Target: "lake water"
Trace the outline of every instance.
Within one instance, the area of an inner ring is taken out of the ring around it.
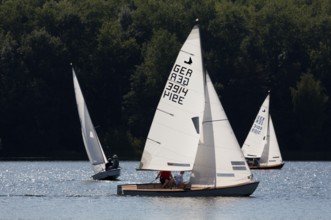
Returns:
[[[92,171],[88,161],[69,161],[51,162],[0,162],[0,219],[16,220],[21,219],[90,219],[197,219],[269,219],[331,219],[331,162],[287,162],[282,170],[253,170],[254,177],[261,182],[256,191],[249,197],[238,198],[232,197],[193,198],[140,197],[116,196],[117,184],[137,182],[152,182],[157,172],[144,172],[135,170],[138,166],[138,161],[121,162],[122,174],[119,181],[97,181],[91,180]]]

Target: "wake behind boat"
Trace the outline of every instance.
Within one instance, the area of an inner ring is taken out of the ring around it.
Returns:
[[[281,169],[284,165],[278,143],[274,127],[271,116],[269,112],[270,98],[270,94],[268,94],[261,107],[258,113],[247,137],[243,145],[242,149],[246,159],[251,169]]]
[[[258,186],[259,182],[252,180],[252,175],[235,136],[209,76],[203,66],[199,27],[196,24],[183,45],[172,69],[158,105],[146,142],[140,164],[139,170],[172,171],[191,171],[190,182],[190,187],[179,188],[175,187],[165,188],[160,184],[152,183],[118,185],[117,195],[162,196],[189,197],[204,196],[250,196]]]
[[[83,139],[89,160],[92,165],[93,170],[95,174],[92,177],[93,179],[98,180],[115,180],[120,176],[121,170],[120,168],[106,169],[106,165],[110,162],[107,160],[98,137],[90,117],[83,95],[74,70],[72,67],[72,69],[74,86],[77,105],[80,120]],[[114,154],[113,159],[118,160]]]

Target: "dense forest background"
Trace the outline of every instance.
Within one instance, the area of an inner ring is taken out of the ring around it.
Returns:
[[[199,17],[203,44],[205,63],[218,91],[220,99],[241,146],[268,91],[271,90],[271,112],[284,159],[305,159],[318,160],[331,159],[331,116],[330,112],[331,74],[331,1],[327,0],[236,0],[100,0],[0,0],[0,158],[35,157],[57,159],[87,159],[81,136],[79,120],[75,102],[70,62],[75,67],[91,116],[107,155],[114,152],[122,159],[139,159],[161,93],[178,52],[194,24],[195,19]]]

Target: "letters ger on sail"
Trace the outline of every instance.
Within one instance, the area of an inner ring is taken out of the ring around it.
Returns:
[[[201,120],[203,113],[204,99],[202,57],[201,54],[200,35],[198,27],[194,27],[186,41],[182,47],[172,68],[159,102],[154,117],[146,142],[140,165],[140,169],[158,170],[191,170],[196,153],[197,147],[199,140],[199,127],[201,127]]]

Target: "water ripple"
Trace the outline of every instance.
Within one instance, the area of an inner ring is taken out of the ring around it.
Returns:
[[[116,196],[117,184],[148,182],[154,181],[157,172],[151,172],[135,171],[139,163],[135,161],[131,162],[122,162],[122,175],[118,181],[96,181],[91,179],[92,171],[87,161],[74,162],[0,162],[0,219],[91,219],[104,218],[106,213],[116,213],[117,219],[167,219],[171,211],[171,217],[197,219],[326,219],[331,215],[331,185],[331,162],[287,162],[282,170],[253,170],[254,178],[261,182],[252,196],[245,198],[226,198],[222,197],[208,198],[171,198],[161,197],[153,198]],[[185,177],[188,179],[190,173],[185,173]],[[94,208],[98,206],[98,212]]]

